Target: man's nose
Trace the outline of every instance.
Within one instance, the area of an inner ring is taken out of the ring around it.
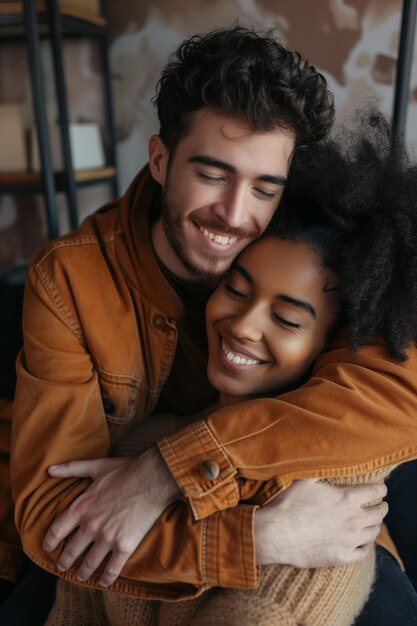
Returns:
[[[246,340],[253,342],[259,341],[263,338],[262,319],[262,313],[256,305],[245,307],[245,310],[234,316],[230,321],[229,328],[231,335],[237,339]]]
[[[224,191],[221,201],[216,204],[215,210],[217,215],[225,224],[228,228],[239,228],[249,222],[250,218],[250,211],[248,193],[243,185],[235,184]]]

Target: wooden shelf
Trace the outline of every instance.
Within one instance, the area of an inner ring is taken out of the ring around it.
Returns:
[[[31,192],[42,191],[42,178],[40,172],[28,172],[0,172],[0,192],[4,193],[10,191]],[[115,167],[111,166],[106,166],[101,168],[87,169],[74,172],[74,178],[77,186],[84,186],[98,184],[114,178],[116,174]],[[56,172],[55,177],[56,187],[58,191],[63,191],[65,184],[65,177],[63,172]]]
[[[78,182],[87,182],[103,179],[110,178],[115,176],[115,167],[111,166],[106,166],[106,167],[91,169],[79,170],[74,173],[75,180]]]
[[[60,2],[59,7],[61,16],[70,18],[102,28],[107,25],[107,21],[103,16],[80,9],[64,2]],[[18,1],[13,1],[9,2],[0,2],[0,20],[13,16],[15,17],[14,23],[16,20],[23,20],[23,3]],[[46,4],[45,0],[37,0],[36,7],[38,13],[42,14],[46,13]]]
[[[41,178],[40,173],[32,172],[0,172],[0,187],[15,187],[23,186],[21,187],[30,186],[41,185]]]

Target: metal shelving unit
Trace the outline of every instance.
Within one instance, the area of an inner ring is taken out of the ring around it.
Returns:
[[[0,2],[0,25],[2,41],[26,40],[33,106],[37,131],[41,168],[40,172],[0,172],[0,193],[42,193],[44,197],[48,236],[49,240],[59,235],[56,195],[60,191],[66,195],[70,228],[78,227],[77,188],[104,183],[111,183],[113,197],[118,197],[114,129],[107,40],[107,25],[103,5],[101,15],[81,11],[56,0],[23,0],[23,2]],[[98,38],[102,67],[106,130],[106,165],[102,168],[74,171],[70,145],[68,100],[62,49],[63,39],[83,36]],[[44,78],[40,46],[41,39],[46,39],[51,43],[63,166],[63,171],[55,173],[53,166],[46,110],[46,101],[44,93]]]
[[[406,120],[408,105],[413,54],[417,15],[417,0],[403,0],[401,28],[398,59],[394,99],[393,118],[393,128],[396,136],[404,137],[406,126]]]

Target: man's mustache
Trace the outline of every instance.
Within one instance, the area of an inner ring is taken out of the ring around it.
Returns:
[[[205,219],[196,215],[194,218],[193,214],[190,214],[190,220],[194,222],[198,227],[206,229],[211,232],[217,233],[231,237],[242,238],[253,238],[259,236],[258,231],[253,229],[247,229],[243,227],[236,228],[227,226],[223,221],[218,221],[211,219]]]

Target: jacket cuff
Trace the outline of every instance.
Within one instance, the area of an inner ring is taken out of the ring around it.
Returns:
[[[205,581],[210,587],[214,586],[223,588],[250,589],[256,588],[258,584],[258,568],[256,564],[254,537],[254,518],[257,507],[248,505],[240,505],[223,513],[216,513],[204,521],[205,526],[204,531],[203,570]]]
[[[162,455],[171,472],[189,503],[195,520],[203,519],[218,511],[236,506],[239,500],[239,488],[237,480],[237,471],[224,451],[205,421],[201,421],[192,424],[179,432],[162,439],[157,444]]]

